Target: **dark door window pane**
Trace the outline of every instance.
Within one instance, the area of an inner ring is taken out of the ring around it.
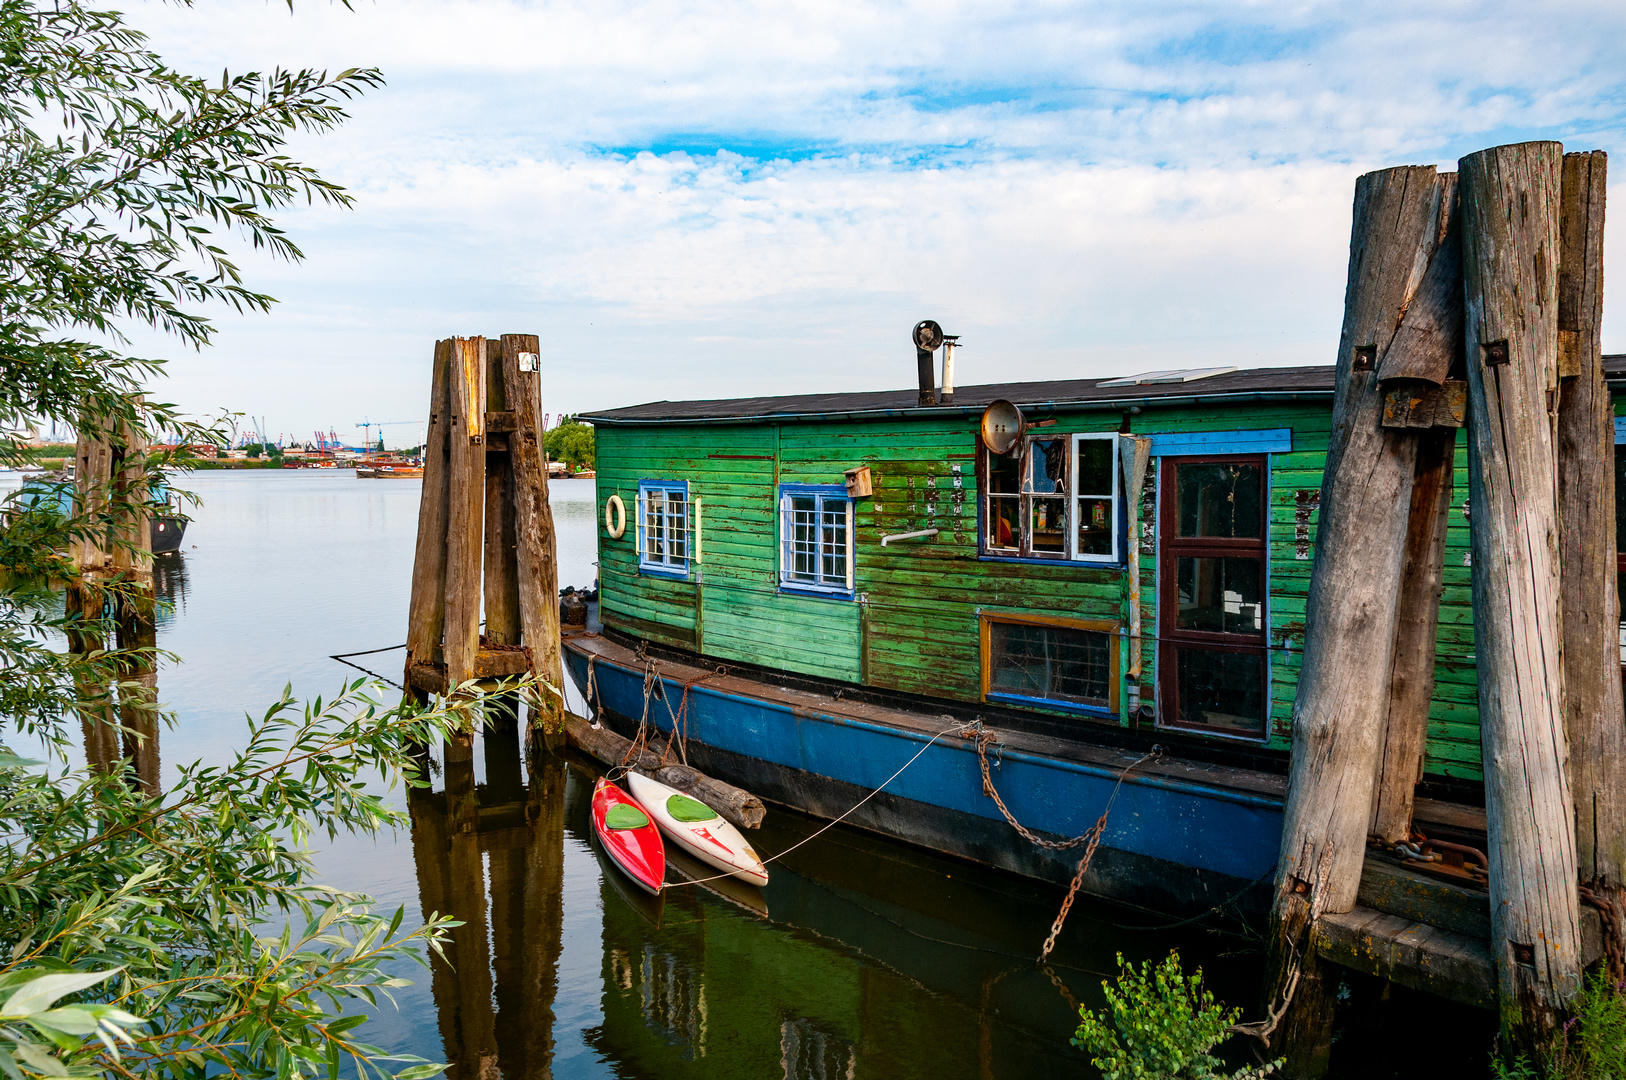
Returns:
[[[1261,560],[1245,557],[1178,557],[1176,565],[1177,608],[1175,626],[1180,629],[1217,633],[1258,634],[1263,632],[1262,587]]]
[[[1626,545],[1626,445],[1618,444],[1614,448],[1615,476],[1615,506],[1617,529],[1617,550]]]
[[[1249,736],[1263,736],[1265,726],[1264,674],[1262,654],[1253,653],[1210,651],[1182,645],[1175,652],[1180,724],[1202,726]]]
[[[1064,627],[993,622],[990,626],[989,691],[1108,707],[1111,677],[1111,638],[1107,633]]]
[[[1262,470],[1256,463],[1206,463],[1182,464],[1177,468],[1177,532],[1179,536],[1223,538],[1260,538],[1262,534],[1263,481]]]

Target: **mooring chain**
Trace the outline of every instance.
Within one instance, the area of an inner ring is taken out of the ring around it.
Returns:
[[[1024,838],[1042,848],[1059,851],[1085,845],[1084,851],[1062,904],[1039,956],[1039,963],[1044,963],[1053,948],[1082,884],[1083,879],[1103,836],[1108,819],[1124,780],[1131,771],[1147,761],[1161,756],[1162,748],[1158,745],[1121,770],[1104,809],[1092,827],[1081,835],[1063,841],[1053,841],[1040,837],[1020,823],[1005,804],[993,783],[986,748],[991,744],[1003,745],[1000,737],[983,727],[979,719],[974,739],[983,779],[983,790],[994,802],[1010,825]]]

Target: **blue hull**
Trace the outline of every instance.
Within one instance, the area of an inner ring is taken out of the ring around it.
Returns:
[[[1012,829],[983,790],[978,755],[970,739],[946,735],[924,750],[932,735],[723,690],[701,683],[688,690],[687,737],[691,764],[768,799],[823,817],[839,817],[919,753],[919,758],[848,821],[880,833],[1036,878],[1066,883],[1075,870],[1078,849],[1055,854],[1031,844]],[[1164,776],[1131,774],[1124,779],[1083,890],[1095,895],[1167,912],[1202,911],[1229,899],[1243,912],[1257,912],[1268,900],[1267,879],[1277,859],[1282,823],[1281,801],[1260,794]],[[1035,832],[1061,837],[1079,836],[1094,825],[1117,785],[1121,770],[1008,748],[992,756],[994,784],[1016,818]],[[604,720],[626,734],[644,712],[643,671],[599,657],[593,675]],[[564,654],[573,679],[583,689],[588,684],[588,654],[567,640]],[[664,690],[675,709],[685,690],[678,679],[664,678]],[[663,731],[671,727],[666,705],[656,700],[648,711]]]

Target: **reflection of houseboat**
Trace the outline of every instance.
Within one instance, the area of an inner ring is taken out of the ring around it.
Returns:
[[[1078,854],[1043,851],[1017,836],[984,789],[977,739],[956,726],[982,720],[989,775],[1012,815],[1048,837],[1082,835],[1102,812],[1128,766],[1085,891],[1169,910],[1201,910],[1268,878],[1277,856],[1293,708],[1334,383],[1331,367],[1157,373],[1135,378],[960,387],[951,404],[919,405],[916,391],[650,404],[586,415],[597,431],[602,633],[567,639],[566,659],[579,686],[594,685],[608,722],[624,730],[645,714],[670,726],[666,707],[645,705],[645,656],[658,660],[667,701],[685,703],[691,757],[699,767],[783,803],[833,818],[921,754],[850,822],[1035,878],[1068,881]],[[1466,442],[1458,434],[1458,492],[1450,516],[1436,674],[1418,826],[1475,841],[1484,828],[1466,517]],[[1020,424],[1003,454],[983,438],[984,411],[1004,400]],[[1136,439],[1151,458],[1140,484],[1125,482]],[[1611,378],[1626,376],[1626,358],[1611,359]]]

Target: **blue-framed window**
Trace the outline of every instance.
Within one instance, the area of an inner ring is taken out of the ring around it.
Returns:
[[[851,597],[854,588],[853,573],[854,526],[853,504],[842,485],[783,484],[780,488],[780,583],[783,590]]]
[[[1028,435],[1005,456],[985,451],[982,552],[986,555],[1115,565],[1122,561],[1122,511],[1116,433]]]
[[[644,573],[680,577],[688,576],[692,542],[691,515],[687,481],[641,480],[639,484],[637,516],[638,528],[637,536],[639,569]]]

